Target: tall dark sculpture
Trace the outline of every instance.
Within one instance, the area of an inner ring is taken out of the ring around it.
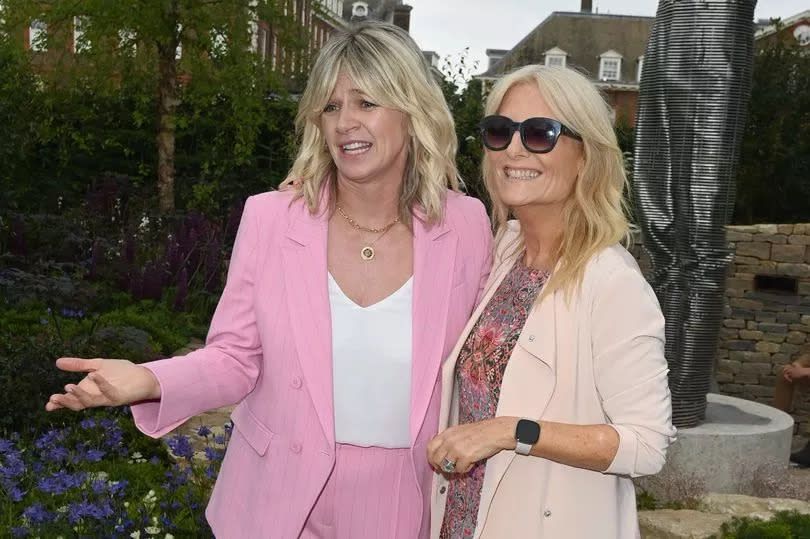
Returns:
[[[652,261],[651,283],[658,296],[666,319],[666,351],[669,362],[674,424],[678,427],[696,426],[704,417],[723,311],[726,270],[732,256],[725,242],[725,227],[734,208],[734,180],[750,94],[753,60],[753,16],[756,0],[661,0],[643,62],[637,128],[634,180],[637,214],[642,229],[644,246]]]

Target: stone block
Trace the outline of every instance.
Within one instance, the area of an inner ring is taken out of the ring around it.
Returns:
[[[760,324],[756,321],[746,321],[745,324],[746,329],[753,330],[758,330]]]
[[[758,230],[762,234],[778,234],[778,225],[774,224],[758,224],[754,226],[756,226]]]
[[[763,302],[749,299],[734,298],[729,300],[728,304],[734,308],[746,310],[751,310],[755,311],[763,309]]]
[[[810,334],[810,326],[802,324],[789,324],[789,330],[793,331],[797,331],[805,333]]]
[[[761,341],[763,342],[757,342],[754,347],[755,351],[760,352],[766,352],[770,354],[779,352],[781,348],[780,344],[776,343]]]
[[[727,328],[731,328],[742,329],[746,327],[745,321],[741,320],[733,319],[725,319],[722,324]]]
[[[789,344],[798,345],[802,344],[806,342],[807,336],[805,333],[798,331],[790,331],[787,335],[787,339],[786,339]]]
[[[732,308],[728,316],[739,319],[749,320],[753,320],[756,318],[756,314],[754,311],[738,309]],[[775,319],[775,315],[773,318]]]
[[[790,244],[786,245],[773,245],[772,250],[771,259],[778,262],[800,263],[804,262],[806,248],[804,244],[801,245]],[[810,236],[800,236],[803,237],[810,237]]]
[[[810,224],[806,223],[795,223],[794,225],[794,229],[793,234],[806,234],[810,233]]]
[[[723,346],[727,349],[731,351],[755,351],[755,347],[757,343],[753,341],[731,340],[723,343]]]
[[[746,351],[731,351],[729,354],[729,358],[734,361],[758,363],[763,362],[771,362],[771,354],[766,352]]]
[[[775,387],[776,383],[777,375],[760,375],[760,385],[768,387]]]
[[[721,340],[737,340],[740,335],[740,331],[736,329],[732,328],[721,328],[719,334]]]
[[[739,257],[751,257],[760,260],[766,260],[770,259],[771,253],[771,244],[763,241],[754,241],[750,242],[737,242],[736,255]],[[751,264],[755,264],[757,262],[748,262]],[[745,262],[740,262],[741,264],[745,264]]]
[[[748,397],[753,397],[759,400],[763,397],[774,397],[775,387],[769,387],[762,385],[746,385],[743,390],[743,396]]]
[[[753,289],[754,285],[753,279],[735,277],[727,278],[726,285],[726,289],[732,289],[749,290]]]
[[[743,330],[739,330],[738,333],[740,339],[745,340],[751,340],[758,341],[762,339],[765,334],[761,331]]]
[[[801,318],[801,322],[803,325],[807,325],[810,326],[810,315],[802,315]]]
[[[717,372],[731,373],[734,374],[739,373],[741,368],[742,362],[735,360],[727,360],[723,359],[718,361],[717,368]]]
[[[739,232],[731,230],[726,230],[726,240],[730,242],[746,242],[752,240],[752,233]]]
[[[772,364],[769,362],[756,363],[752,362],[742,362],[740,369],[740,373],[743,374],[770,375],[772,370]],[[739,376],[735,381],[739,382]]]
[[[800,346],[787,343],[785,343],[781,345],[781,352],[785,353],[792,357],[795,354],[799,351],[801,347]]]
[[[774,244],[783,244],[787,243],[787,235],[769,234],[762,234],[757,236],[754,236],[753,240],[760,242],[766,242]]]
[[[792,224],[778,224],[777,226],[777,230],[779,234],[784,234],[788,235],[793,234],[794,230],[794,225]]]
[[[688,510],[658,509],[660,510],[641,511],[637,514],[641,536],[646,539],[663,539],[700,538],[720,536],[722,525],[731,518],[725,515]]]
[[[740,384],[733,383],[735,384],[726,384],[722,385],[720,389],[723,393],[730,394],[738,394],[742,393],[743,386]]]
[[[785,313],[777,313],[776,316],[777,323],[781,323],[792,324],[800,322],[800,313],[783,312]]]
[[[810,235],[799,234],[795,234],[788,237],[788,243],[795,245],[810,245]]]
[[[782,275],[800,277],[810,277],[810,264],[786,263],[778,263],[777,268],[777,272]]]
[[[730,373],[722,372],[716,372],[714,376],[716,383],[729,383],[734,381],[734,374]]]
[[[743,256],[738,253],[735,255],[734,262],[737,264],[741,264],[755,266],[760,263],[761,259],[749,255],[747,256]]]
[[[759,326],[760,330],[766,333],[782,333],[786,334],[788,330],[787,324],[769,323],[762,322]]]
[[[745,385],[758,384],[759,380],[758,375],[752,374],[741,373],[736,375],[734,381],[736,383]]]
[[[785,310],[788,312],[796,312],[802,314],[810,314],[810,305],[788,305]]]
[[[727,225],[726,230],[727,232],[731,231],[735,232],[752,234],[756,234],[761,233],[757,225]]]
[[[799,295],[806,297],[810,296],[810,282],[805,282],[803,281],[798,283],[797,291]],[[810,263],[810,259],[807,258],[810,257],[810,247],[808,247],[806,256],[805,261]]]
[[[786,334],[774,334],[770,333],[768,334],[764,334],[762,340],[767,342],[780,343],[784,342],[786,339]]]

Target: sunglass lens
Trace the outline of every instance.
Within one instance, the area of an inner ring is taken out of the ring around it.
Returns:
[[[493,117],[486,120],[484,124],[483,134],[484,138],[484,144],[491,149],[503,149],[509,145],[512,133],[511,128],[511,122],[504,118]]]
[[[556,126],[551,122],[546,119],[537,118],[527,120],[523,124],[523,133],[526,146],[531,150],[537,152],[544,152],[550,150],[555,144],[558,133]]]

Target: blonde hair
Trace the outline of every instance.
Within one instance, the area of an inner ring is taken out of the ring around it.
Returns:
[[[557,265],[537,301],[558,289],[563,290],[568,301],[581,282],[588,261],[603,249],[621,241],[630,242],[628,221],[625,214],[626,205],[623,194],[627,183],[622,154],[612,125],[610,108],[593,84],[583,75],[571,69],[555,66],[527,65],[501,78],[491,89],[485,106],[486,115],[496,114],[508,90],[518,84],[535,85],[556,118],[582,136],[584,160],[571,196],[564,204],[562,238],[556,253]],[[510,210],[500,199],[494,186],[494,172],[489,164],[488,149],[483,158],[483,179],[493,204],[493,219],[498,237],[505,232]],[[524,245],[522,231],[514,252],[522,251]]]
[[[405,31],[391,24],[375,22],[365,22],[338,33],[330,39],[320,51],[301,99],[296,120],[296,132],[300,142],[298,153],[288,177],[280,187],[296,189],[312,213],[317,211],[324,182],[330,182],[330,208],[334,203],[336,169],[319,126],[319,118],[330,97],[340,73],[346,73],[361,90],[379,105],[400,111],[406,114],[410,139],[406,171],[399,206],[400,219],[410,225],[412,211],[417,206],[424,212],[426,220],[431,223],[442,220],[447,187],[458,191],[460,181],[455,162],[457,141],[453,119],[441,90],[419,48]]]

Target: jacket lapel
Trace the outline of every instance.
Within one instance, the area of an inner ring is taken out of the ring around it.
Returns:
[[[531,311],[508,363],[503,378],[496,416],[521,417],[532,419],[540,418],[548,405],[554,391],[556,379],[556,314],[564,298],[562,292],[558,291],[551,296],[544,298],[540,305]],[[486,466],[482,489],[475,538],[480,537],[485,525],[491,503],[500,482],[516,455],[515,451],[502,451],[489,459]],[[524,458],[537,458],[529,456]]]
[[[445,334],[451,288],[453,284],[457,239],[455,232],[444,221],[428,229],[418,212],[413,220],[414,240],[413,303],[411,417],[410,423],[411,443],[415,442],[424,420],[431,398],[440,366],[444,358]]]
[[[298,203],[301,212],[291,220],[282,249],[287,306],[290,317],[295,345],[308,390],[327,440],[332,446],[335,442],[333,401],[331,313],[328,295],[327,258],[327,216],[324,212],[312,216],[303,204]]]

